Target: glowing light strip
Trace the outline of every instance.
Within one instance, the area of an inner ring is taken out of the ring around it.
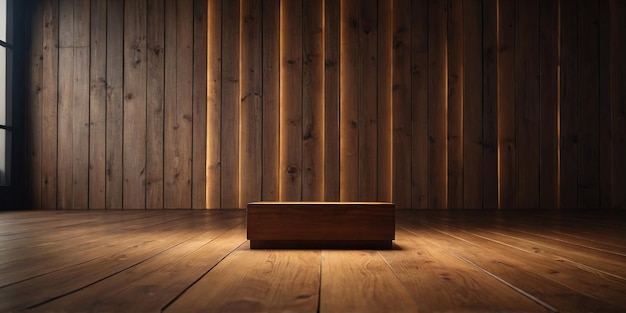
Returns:
[[[242,83],[243,79],[242,70],[242,59],[243,29],[244,25],[243,20],[243,0],[239,0],[239,39],[238,72],[239,79],[238,90],[238,97],[237,99],[239,108],[238,131],[238,183],[238,207],[243,208],[244,197],[242,187],[242,169],[243,165],[242,142],[242,117],[243,113],[242,106]]]
[[[496,47],[495,51],[497,51],[495,55],[496,63],[496,109],[497,113],[496,122],[496,126],[497,130],[496,135],[497,157],[497,203],[499,210],[501,207],[501,150],[500,139],[501,135],[500,122],[500,94],[499,75],[498,58],[500,46],[500,5],[499,7],[500,1],[498,0],[496,3]]]

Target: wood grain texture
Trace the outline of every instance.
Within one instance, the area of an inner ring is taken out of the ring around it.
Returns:
[[[166,111],[174,120],[174,125],[170,125],[168,133],[170,141],[166,140],[166,152],[171,152],[170,157],[171,166],[166,172],[166,184],[170,189],[168,195],[165,199],[165,208],[191,208],[192,185],[192,176],[193,114],[193,7],[193,0],[176,1],[176,12],[177,16],[176,23],[177,40],[175,45],[176,53],[176,99],[175,106]]]
[[[105,205],[106,153],[105,155],[106,139],[106,43],[107,4],[106,0],[91,2],[90,45],[90,74],[89,109],[89,208],[100,209],[104,209]]]
[[[443,235],[433,232],[429,229],[423,230],[408,231],[404,229],[399,229],[396,244],[403,250],[381,251],[380,255],[385,259],[409,292],[414,295],[422,310],[434,312],[454,311],[457,307],[470,308],[474,311],[513,311],[518,310],[529,311],[540,311],[540,306],[512,289],[502,290],[502,284],[494,279],[482,279],[484,273],[481,269],[468,262],[455,251],[448,250],[445,242],[437,241]],[[424,240],[417,240],[424,235]],[[431,292],[436,289],[441,292]],[[474,252],[473,246],[469,249]]]
[[[340,197],[340,140],[339,114],[340,92],[340,20],[340,1],[328,0],[324,0],[324,201],[339,201]]]
[[[193,0],[193,43],[192,110],[193,122],[191,136],[192,136],[191,167],[191,207],[195,209],[206,209],[206,193],[207,187],[206,183],[207,149],[207,57],[208,34],[207,31],[208,5],[208,1],[204,0]]]
[[[429,119],[429,94],[428,35],[428,2],[424,0],[411,2],[411,11],[414,18],[411,27],[411,49],[412,53],[411,78],[412,90],[411,94],[412,108],[412,192],[411,208],[428,208],[429,202],[429,154],[424,152],[428,151],[429,141],[428,123]]]
[[[58,132],[65,135],[58,137],[58,185],[57,208],[65,209],[73,207],[73,185],[72,181],[73,177],[73,151],[72,147],[73,137],[72,119],[73,113],[73,80],[74,56],[73,43],[74,21],[73,15],[74,13],[73,1],[67,0],[59,0],[59,68],[64,70],[59,71],[58,80]]]
[[[41,153],[42,145],[42,127],[44,99],[42,94],[43,76],[43,7],[36,5],[33,9],[32,35],[30,39],[30,52],[27,58],[30,68],[28,75],[31,82],[27,95],[28,101],[33,105],[25,110],[26,120],[28,126],[26,149],[28,159],[27,164],[29,165],[27,183],[32,186],[32,199],[30,199],[31,205],[36,209],[41,209],[42,205],[42,165],[43,161]],[[4,66],[10,60],[6,53],[7,49],[2,46],[4,60],[3,61],[3,71],[9,72]],[[5,97],[5,91],[8,84],[3,75],[3,97]],[[11,125],[9,117],[6,122],[3,120],[3,125]],[[5,101],[3,98],[3,105],[2,109],[5,110]],[[4,137],[6,133],[3,128],[2,133]],[[2,114],[6,116],[6,111],[11,111],[7,110]],[[7,150],[3,147],[3,153]],[[3,160],[7,156],[3,155]]]
[[[560,84],[560,179],[560,206],[563,208],[576,208],[578,205],[578,195],[577,191],[578,181],[578,173],[577,169],[578,159],[578,126],[577,122],[578,110],[578,86],[577,88],[578,74],[577,52],[578,50],[578,36],[577,32],[578,26],[577,2],[571,1],[561,1],[560,5],[561,15]]]
[[[189,289],[175,302],[166,308],[165,312],[178,312],[183,311],[190,312],[285,311],[316,312],[318,303],[320,279],[319,251],[302,251],[296,254],[290,251],[270,250],[262,250],[250,251],[244,246],[229,256]],[[213,291],[207,294],[208,289]]]
[[[123,207],[130,209],[143,209],[145,205],[145,171],[146,149],[145,141],[146,131],[146,90],[147,78],[145,74],[147,68],[146,64],[147,48],[146,44],[147,24],[147,4],[145,0],[125,2],[124,13],[124,75],[123,148],[123,175],[124,179],[123,190]]]
[[[492,311],[513,312],[621,312],[625,310],[626,282],[622,274],[626,259],[622,228],[624,213],[619,210],[574,211],[568,210],[470,210],[397,210],[397,227],[394,249],[385,251],[325,250],[250,250],[245,238],[245,210],[111,210],[78,211],[61,210],[57,211],[16,211],[0,213],[0,310],[41,312],[78,311],[220,311],[368,312]]]
[[[600,206],[599,156],[599,56],[598,1],[579,0],[578,33],[578,99],[579,103],[578,118],[578,125],[579,129],[578,136],[578,184],[577,188],[579,208],[596,208]]]
[[[360,1],[360,23],[358,31],[359,37],[359,50],[358,61],[360,69],[359,95],[360,99],[358,109],[358,176],[357,199],[361,201],[376,201],[377,197],[378,173],[377,167],[378,133],[377,77],[378,61],[378,30],[377,1],[373,0]]]
[[[42,135],[41,157],[47,162],[42,162],[41,173],[42,171],[42,182],[41,199],[42,209],[52,209],[57,207],[57,191],[58,187],[57,164],[57,159],[58,155],[57,151],[58,121],[58,86],[59,70],[58,66],[59,50],[59,4],[58,0],[46,0],[43,4],[43,70],[42,94],[43,98],[49,101],[48,105],[43,106],[43,116],[42,127],[45,131]]]
[[[464,59],[464,45],[466,40],[471,41],[466,36],[465,31],[467,28],[464,22],[464,1],[458,0],[448,0],[447,9],[447,54],[446,78],[447,84],[446,90],[447,98],[447,112],[442,113],[447,116],[447,187],[448,191],[447,198],[447,206],[451,208],[463,208],[464,184],[464,107],[464,82],[465,78],[464,71],[465,64]]]
[[[146,86],[147,90],[146,109],[146,161],[145,178],[146,200],[145,207],[151,209],[161,209],[165,206],[163,202],[164,192],[164,126],[165,78],[165,22],[165,4],[163,0],[147,2],[147,36],[146,43],[147,81]]]
[[[429,4],[429,129],[429,208],[447,208],[448,181],[447,120],[448,107],[447,76],[447,1],[439,0]]]
[[[222,108],[221,104],[222,100],[222,56],[221,52],[222,32],[222,0],[208,0],[207,34],[208,33],[207,43],[207,134],[207,145],[206,160],[207,166],[206,173],[207,177],[206,186],[206,204],[207,208],[221,208],[221,116]]]
[[[224,143],[221,147],[221,193],[221,208],[239,208],[239,196],[238,192],[240,184],[239,177],[240,152],[239,148],[240,98],[240,65],[239,61],[240,55],[240,12],[239,1],[224,1],[222,5],[222,86],[221,137],[220,141]]]
[[[340,59],[341,65],[340,76],[339,127],[340,163],[339,167],[340,175],[340,201],[355,201],[358,197],[359,175],[359,122],[358,117],[359,107],[362,100],[359,90],[361,76],[359,62],[360,49],[359,42],[359,32],[361,21],[359,12],[361,1],[353,0],[341,1],[340,12]]]
[[[558,102],[558,49],[559,45],[558,38],[558,19],[553,18],[558,15],[558,1],[540,1],[540,28],[539,41],[540,89],[540,179],[539,204],[541,208],[558,208],[558,151],[559,147],[558,134],[558,115],[559,111]]]
[[[123,170],[122,166],[123,158],[123,109],[123,90],[124,42],[119,35],[124,33],[124,2],[120,0],[108,0],[107,5],[107,88],[106,133],[105,162],[106,160],[105,204],[106,208],[114,208],[118,209],[123,207]],[[59,161],[62,157],[59,153]],[[61,127],[61,123],[59,120],[59,126]],[[61,178],[60,172],[58,177]]]
[[[530,0],[517,2],[517,11],[515,65],[515,114],[517,158],[517,205],[521,208],[539,208],[539,168],[540,146],[538,129],[540,125],[539,84],[539,1]]]
[[[373,202],[252,202],[247,205],[247,218],[248,240],[276,240],[280,241],[297,240],[388,240],[394,239],[395,223],[395,207],[393,203]]]
[[[377,92],[377,100],[378,108],[377,117],[378,125],[377,166],[378,174],[377,199],[380,201],[392,201],[392,188],[393,174],[392,162],[393,140],[392,91],[392,63],[393,31],[392,22],[393,16],[392,11],[393,5],[393,1],[378,1],[378,45]]]
[[[410,1],[400,0],[393,2],[393,19],[392,30],[393,34],[392,67],[392,101],[393,135],[392,166],[393,164],[392,201],[397,204],[398,208],[411,208],[411,151],[412,130],[411,115],[412,111],[411,102],[411,36]]]
[[[498,138],[498,48],[498,9],[496,0],[483,0],[483,7],[483,98],[482,102],[483,110],[482,126],[483,136],[483,208],[498,208],[498,177],[498,149],[499,145]]]
[[[308,14],[303,14],[302,27],[303,42],[302,46],[303,52],[302,121],[302,163],[303,167],[302,176],[302,200],[309,201],[322,201],[324,196],[324,164],[323,160],[324,128],[324,83],[323,76],[324,64],[323,1],[319,0],[304,1],[302,10]]]
[[[240,139],[241,162],[239,172],[240,187],[238,208],[243,208],[248,202],[261,200],[261,186],[262,180],[261,176],[262,156],[262,43],[262,30],[261,1],[252,0],[241,2],[241,41],[240,72],[241,78],[240,89],[240,112],[241,116]]]
[[[320,312],[418,312],[419,308],[412,296],[399,281],[394,272],[385,261],[375,251],[321,251],[321,273]]]
[[[281,2],[280,9],[281,34],[280,63],[280,148],[281,152],[279,171],[279,200],[284,201],[296,201],[302,199],[302,77],[303,64],[302,55],[302,3],[298,1]]]
[[[463,208],[483,208],[485,193],[484,191],[486,176],[484,166],[493,166],[484,162],[484,114],[483,62],[483,35],[482,31],[483,15],[483,8],[480,1],[472,0],[463,2],[463,36],[464,40],[463,53],[463,77],[463,142]]]
[[[517,208],[517,164],[516,154],[517,149],[516,134],[516,128],[515,77],[515,72],[510,69],[515,68],[516,45],[515,40],[516,25],[515,20],[515,1],[505,0],[498,3],[499,17],[498,22],[498,53],[497,58],[498,76],[498,123],[499,195],[498,208]]]
[[[90,1],[86,0],[74,0],[74,6],[73,61],[73,81],[74,79],[72,102],[73,107],[72,112],[72,129],[73,133],[72,142],[72,156],[73,160],[72,179],[73,189],[72,196],[72,208],[85,209],[89,207],[89,131],[89,114],[90,110],[89,101],[89,67],[90,61],[89,57],[90,51]]]
[[[263,42],[263,69],[262,78],[264,83],[262,85],[263,90],[262,105],[263,109],[262,134],[262,184],[261,199],[267,201],[274,201],[278,200],[279,192],[279,166],[280,152],[279,145],[280,123],[279,125],[280,115],[279,105],[280,97],[280,0],[270,0],[268,1],[263,1],[262,16],[263,30],[262,29]]]

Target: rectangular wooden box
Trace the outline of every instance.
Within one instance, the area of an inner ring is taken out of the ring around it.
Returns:
[[[281,248],[314,249],[328,248],[341,249],[390,249],[395,238],[395,204],[383,202],[252,202],[247,205],[247,236],[250,241],[251,248]]]

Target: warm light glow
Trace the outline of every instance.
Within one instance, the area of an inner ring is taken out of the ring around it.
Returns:
[[[319,167],[317,175],[321,175],[321,199],[324,200],[325,196],[325,163],[323,160],[325,159],[325,155],[326,119],[322,117],[326,117],[326,107],[325,98],[326,92],[325,88],[326,82],[325,68],[326,58],[326,29],[325,25],[326,19],[326,13],[325,4],[327,0],[322,0],[321,2],[322,6],[321,11],[322,19],[321,23],[322,27],[322,32],[321,61],[322,70],[321,81],[322,79],[321,86],[322,91],[321,94],[321,116],[319,117],[321,120],[320,138],[322,162],[319,163]]]
[[[498,208],[501,208],[501,153],[500,136],[501,132],[500,127],[500,99],[499,76],[499,70],[496,70],[496,110],[497,114],[496,121],[496,128],[497,130],[496,135],[497,157],[497,204]],[[499,51],[500,25],[500,11],[499,0],[496,0],[496,49],[494,50]],[[495,54],[496,63],[496,67],[498,67],[498,55],[497,51]]]
[[[561,92],[560,94],[561,86],[561,66],[560,68],[561,60],[561,10],[560,1],[557,1],[557,69],[557,135],[557,164],[556,195],[556,204],[557,208],[561,208],[561,186],[560,188],[561,180],[561,133],[560,135],[561,127]]]
[[[208,205],[215,203],[219,203],[219,199],[220,195],[211,194],[210,190],[213,190],[210,177],[210,169],[211,165],[217,163],[211,159],[212,153],[211,149],[214,145],[215,140],[214,135],[209,132],[210,127],[207,126],[206,147],[206,156],[207,158],[205,168],[205,179],[206,183],[205,190],[205,208],[213,208]],[[210,40],[207,40],[207,92],[207,104],[206,117],[207,125],[213,120],[213,111],[210,106],[211,100],[209,96],[214,87],[213,82],[215,78],[212,76],[211,65],[212,58]],[[213,12],[216,10],[211,10],[213,1],[209,0],[207,7],[207,30],[208,38],[210,38],[214,30],[211,29],[211,22],[214,18]]]
[[[238,92],[239,118],[238,121],[239,122],[238,129],[238,152],[239,156],[238,161],[238,190],[239,208],[245,208],[245,205],[243,197],[242,186],[242,163],[243,159],[242,148],[243,144],[242,139],[242,118],[243,113],[242,106],[242,101],[241,82],[245,80],[242,70],[242,50],[243,45],[242,41],[243,35],[243,29],[244,25],[243,20],[243,0],[239,0],[239,45],[238,68],[238,75],[240,83],[239,85]]]
[[[279,201],[283,200],[284,194],[284,186],[285,182],[282,173],[285,167],[286,149],[286,135],[284,131],[286,122],[283,120],[285,115],[284,112],[284,83],[283,79],[285,70],[283,65],[284,55],[284,33],[282,25],[284,25],[284,19],[285,15],[283,2],[281,0],[279,11],[279,65],[279,153],[279,162],[278,175],[279,185],[277,198]]]

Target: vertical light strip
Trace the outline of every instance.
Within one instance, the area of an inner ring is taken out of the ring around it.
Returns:
[[[283,120],[284,116],[284,87],[283,89],[284,69],[283,63],[284,55],[284,49],[283,51],[284,43],[284,22],[283,1],[280,1],[279,8],[279,104],[278,102],[279,110],[279,155],[278,160],[279,164],[278,169],[278,191],[277,200],[282,201],[283,199],[284,181],[282,173],[282,167],[285,156],[285,139],[284,124]]]
[[[557,186],[556,195],[556,204],[557,208],[561,208],[561,92],[560,94],[561,86],[561,3],[557,0],[557,70],[557,118],[557,169],[556,188]]]
[[[242,82],[244,78],[242,70],[242,48],[243,29],[244,25],[243,20],[243,0],[239,0],[239,54],[237,59],[238,61],[238,75],[239,79],[238,90],[238,97],[237,99],[239,108],[238,129],[238,148],[238,174],[238,208],[244,208],[243,203],[242,180],[242,161],[243,157],[242,150],[242,117],[243,113],[242,104]]]
[[[390,115],[389,113],[390,119],[389,127],[388,131],[390,139],[388,148],[390,152],[389,169],[390,176],[389,178],[390,192],[389,197],[387,201],[394,202],[394,148],[393,123],[394,119],[393,86],[394,69],[393,54],[393,43],[394,21],[394,14],[395,0],[389,0],[393,2],[390,5],[390,15],[389,21],[392,25],[388,28],[391,34],[391,43],[388,48],[389,48],[390,64],[389,80],[390,86],[389,91],[389,95]]]
[[[501,135],[500,122],[500,94],[499,71],[499,54],[498,52],[500,48],[500,1],[496,0],[496,47],[495,51],[496,67],[496,109],[497,113],[496,120],[496,127],[497,131],[496,134],[497,156],[497,202],[498,208],[501,208],[501,150],[500,139]]]
[[[322,17],[321,26],[322,32],[321,41],[322,41],[320,65],[322,67],[321,78],[321,87],[322,91],[321,96],[321,107],[322,105],[321,114],[321,127],[320,131],[321,145],[321,151],[322,161],[319,163],[320,167],[316,174],[322,176],[321,181],[321,199],[316,200],[325,200],[325,161],[324,163],[326,153],[325,149],[326,131],[326,119],[324,118],[326,115],[326,87],[325,89],[326,81],[326,66],[325,68],[326,60],[326,10],[325,5],[327,0],[322,0],[321,3],[322,6],[321,11]]]
[[[214,19],[211,8],[213,0],[209,0],[207,7],[207,38],[208,36],[207,45],[207,61],[206,65],[207,75],[207,101],[206,120],[209,124],[213,119],[213,110],[208,106],[211,104],[209,95],[215,87],[213,85],[214,77],[212,76],[211,65],[212,58],[211,49],[212,51],[211,42],[212,35],[214,31],[211,27],[211,23]],[[213,139],[212,135],[209,131],[209,127],[207,125],[206,142],[206,156],[207,158],[205,168],[205,179],[206,183],[205,190],[205,207],[208,208],[210,203],[214,203],[211,195],[210,190],[213,190],[212,186],[209,182],[211,181],[210,176],[210,171],[209,169],[214,160],[208,159],[212,154],[211,147],[213,147]],[[217,197],[219,197],[218,193]]]

